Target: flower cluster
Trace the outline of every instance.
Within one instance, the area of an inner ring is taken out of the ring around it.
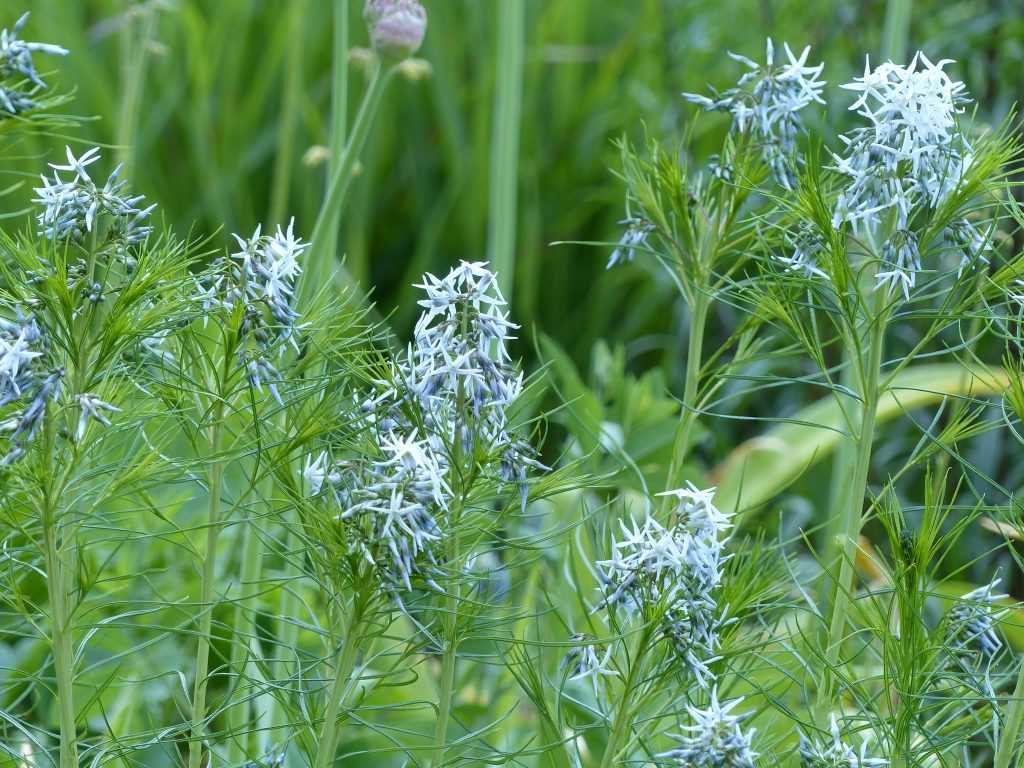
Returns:
[[[714,94],[714,98],[684,92],[684,98],[708,110],[728,111],[733,117],[733,130],[749,133],[760,146],[764,160],[781,186],[791,190],[795,184],[796,162],[796,139],[804,127],[799,112],[814,102],[824,104],[821,94],[826,83],[818,79],[823,70],[824,64],[806,65],[810,49],[806,46],[798,57],[794,55],[788,44],[783,45],[787,61],[776,66],[773,42],[769,37],[766,47],[766,64],[762,66],[745,57],[730,53],[730,57],[751,69],[740,78],[736,87]]]
[[[468,456],[480,453],[487,457],[499,456],[498,474],[502,483],[513,483],[518,486],[524,511],[527,499],[527,476],[530,469],[545,469],[536,459],[532,446],[509,433],[508,409],[522,390],[523,375],[512,363],[506,347],[518,325],[509,322],[496,276],[484,263],[462,262],[442,280],[428,273],[420,287],[426,296],[419,303],[423,310],[415,328],[414,342],[409,351],[406,382],[424,415],[427,428],[445,444]]]
[[[239,357],[254,388],[262,391],[264,383],[277,401],[282,402],[275,382],[281,377],[270,359],[284,352],[284,342],[291,341],[294,346],[298,315],[293,306],[295,282],[301,273],[299,258],[309,245],[294,236],[294,218],[285,230],[279,227],[274,235],[263,235],[260,226],[248,240],[234,234],[240,250],[228,257],[217,260],[211,277],[199,284],[199,302],[205,312],[217,307],[231,312],[238,306],[242,311],[240,334],[245,342],[239,346]]]
[[[45,84],[35,68],[31,55],[36,52],[60,56],[68,55],[68,50],[56,45],[23,41],[17,37],[30,15],[27,11],[18,19],[10,30],[6,29],[0,30],[0,110],[11,115],[19,114],[39,106],[32,96],[38,89],[44,88]]]
[[[826,252],[827,246],[817,230],[812,226],[804,223],[795,235],[786,234],[786,243],[789,249],[790,255],[780,255],[775,258],[789,271],[798,273],[806,277],[826,277],[826,273],[819,267],[819,257]]]
[[[606,593],[603,605],[623,604],[633,611],[663,601],[665,606],[661,630],[672,644],[679,658],[701,686],[707,689],[714,678],[709,665],[718,660],[719,631],[724,621],[724,612],[719,607],[714,595],[721,581],[724,561],[725,532],[730,528],[729,515],[719,511],[713,504],[714,489],[700,490],[691,486],[663,494],[676,497],[675,521],[670,529],[649,517],[640,525],[634,519],[631,530],[625,523],[620,524],[624,538],[613,545],[614,558],[598,562]]]
[[[952,80],[943,69],[951,60],[934,63],[919,52],[907,67],[888,62],[873,69],[866,63],[864,75],[843,87],[861,94],[850,108],[870,123],[841,137],[846,149],[844,155],[835,155],[836,171],[850,179],[836,202],[832,224],[837,228],[847,221],[856,229],[887,238],[880,248],[883,267],[876,276],[879,287],[899,288],[907,298],[921,268],[917,237],[910,229],[916,210],[937,208],[960,184],[971,160],[971,149],[957,125],[957,118],[967,100],[963,83]],[[983,256],[985,239],[970,222],[960,219],[953,224],[954,229],[943,236],[961,253],[961,266]]]
[[[110,426],[111,422],[106,413],[119,413],[122,409],[102,400],[96,395],[89,393],[82,393],[75,398],[80,410],[79,420],[76,429],[76,439],[81,440],[85,433],[86,428],[90,419],[95,421],[105,426]]]
[[[427,565],[426,581],[434,587],[429,567],[438,563],[435,545],[443,539],[437,516],[448,508],[451,491],[444,477],[446,466],[427,440],[419,439],[414,429],[409,435],[381,435],[379,458],[329,465],[325,453],[306,467],[305,476],[314,495],[327,485],[341,509],[337,519],[348,524],[354,534],[352,544],[370,564],[383,570],[390,586],[400,585],[411,591],[413,575]]]
[[[67,165],[49,164],[53,171],[53,179],[41,175],[42,186],[34,190],[37,196],[33,201],[43,207],[37,217],[39,234],[49,239],[83,241],[87,234],[99,234],[100,220],[104,219],[102,235],[117,247],[121,248],[144,241],[153,229],[145,223],[155,206],[140,207],[145,196],[126,195],[127,182],[119,178],[121,166],[116,167],[101,188],[91,179],[87,168],[100,159],[99,148],[92,148],[76,159],[70,147],[66,147]],[[62,179],[59,172],[72,173],[71,179]]]
[[[46,335],[34,318],[23,315],[19,310],[14,321],[0,317],[0,408],[16,403],[23,405],[16,414],[0,422],[0,434],[9,433],[9,448],[0,460],[0,465],[10,464],[22,457],[41,424],[49,402],[59,397],[63,375],[62,370],[48,371],[43,363],[48,345]]]
[[[754,729],[744,731],[741,724],[748,715],[734,715],[730,712],[743,701],[743,696],[721,705],[717,696],[717,689],[713,688],[710,695],[711,700],[706,709],[688,705],[687,710],[693,724],[685,727],[688,733],[677,737],[679,741],[678,747],[657,756],[671,760],[680,768],[753,768],[757,755],[751,747]]]
[[[962,596],[950,610],[947,616],[947,638],[952,648],[963,653],[976,653],[985,659],[990,659],[996,655],[1003,646],[995,630],[996,623],[1005,612],[995,608],[995,603],[1005,598],[1005,594],[994,593],[1000,582],[998,578],[988,584]]]
[[[843,742],[837,721],[834,714],[831,719],[830,728],[831,742],[824,743],[816,739],[811,740],[801,733],[799,751],[801,762],[801,768],[884,768],[889,764],[886,759],[867,757],[867,739],[862,742],[859,753]]]
[[[574,634],[571,639],[574,643],[579,643],[562,658],[562,666],[569,669],[570,680],[577,681],[590,680],[593,687],[595,698],[600,697],[604,677],[616,677],[620,674],[610,667],[613,649],[610,645],[604,649],[604,653],[600,654],[598,648],[592,638],[584,634]]]
[[[636,249],[646,247],[648,237],[655,229],[654,224],[642,218],[630,216],[618,223],[625,226],[625,230],[617,246],[610,257],[605,269],[610,269],[619,264],[628,262],[633,260]]]
[[[510,361],[507,345],[516,326],[509,321],[495,275],[482,263],[463,262],[443,279],[427,274],[423,281],[422,313],[416,325],[414,340],[404,358],[394,362],[392,380],[382,383],[359,404],[360,415],[377,455],[364,454],[353,460],[331,462],[325,453],[306,466],[306,479],[314,495],[328,488],[343,511],[339,516],[353,531],[352,546],[377,568],[390,588],[411,590],[417,573],[434,587],[431,575],[439,561],[438,548],[454,495],[450,476],[453,468],[479,467],[502,483],[518,484],[525,506],[529,468],[543,469],[529,445],[509,432],[507,410],[522,388],[522,375]]]

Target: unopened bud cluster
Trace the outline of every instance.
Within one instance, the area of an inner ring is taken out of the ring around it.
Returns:
[[[416,53],[422,44],[426,32],[427,16],[425,9],[418,0],[367,0],[364,10],[364,14],[373,47],[386,58],[403,59]]]

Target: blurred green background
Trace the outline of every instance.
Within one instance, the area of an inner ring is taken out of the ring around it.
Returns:
[[[586,363],[596,339],[626,342],[629,364],[668,364],[673,377],[680,372],[675,332],[683,321],[668,283],[635,266],[605,274],[608,249],[550,245],[556,241],[615,241],[623,213],[622,188],[610,171],[618,162],[612,140],[622,135],[678,138],[697,112],[679,93],[729,87],[742,70],[725,53],[728,49],[763,61],[765,37],[812,48],[811,60],[825,59],[834,130],[851,98],[837,87],[861,71],[865,53],[877,58],[893,28],[884,0],[527,0],[513,303],[527,338],[538,328],[553,336],[578,363]],[[66,59],[39,61],[59,90],[74,91],[70,112],[93,119],[74,133],[74,139],[119,147],[108,151],[126,162],[135,188],[159,204],[159,214],[178,234],[222,232],[220,239],[295,215],[297,231],[309,237],[323,195],[325,164],[308,162],[327,141],[330,108],[332,4],[329,0],[150,0],[138,3],[91,0],[5,1],[3,25],[31,9],[26,38],[58,43],[72,51]],[[426,270],[444,271],[457,259],[486,256],[500,0],[427,0],[431,23],[421,56],[432,64],[433,76],[418,82],[400,81],[389,91],[343,217],[341,243],[352,274],[369,287],[399,333],[407,332],[416,314],[409,285]],[[909,12],[908,49],[957,60],[953,73],[966,82],[984,118],[1004,118],[1018,96],[1024,53],[1024,25],[1018,0],[917,0],[892,4]],[[18,148],[17,172],[33,175],[62,149],[63,137],[52,137]],[[714,151],[727,123],[718,115],[698,120],[693,147],[697,154]],[[359,1],[350,4],[352,46],[367,45]],[[356,66],[349,76],[350,120],[363,89],[364,77]],[[28,185],[7,199],[6,211],[17,211],[29,197]],[[25,226],[19,215],[6,225]]]
[[[649,135],[671,142],[692,130],[690,149],[699,163],[719,148],[728,123],[722,115],[702,116],[679,93],[729,87],[743,70],[725,51],[763,60],[766,37],[812,48],[811,61],[826,61],[828,115],[808,112],[810,127],[828,145],[845,125],[850,95],[839,88],[885,50],[922,50],[931,57],[956,59],[950,73],[964,81],[978,105],[977,122],[998,123],[1021,97],[1024,62],[1024,22],[1020,0],[526,0],[521,123],[501,127],[520,136],[511,314],[523,327],[519,350],[530,366],[550,362],[558,397],[574,405],[553,419],[564,431],[548,441],[548,452],[593,456],[586,468],[596,474],[620,472],[620,487],[635,485],[618,454],[629,455],[651,477],[664,469],[678,409],[667,393],[680,391],[687,314],[670,282],[649,263],[604,270],[612,246],[552,245],[556,242],[614,243],[624,211],[615,138]],[[134,189],[160,205],[155,216],[180,235],[213,236],[214,247],[227,246],[230,234],[296,219],[296,231],[309,239],[324,193],[332,82],[333,1],[327,0],[150,0],[134,3],[103,0],[3,0],[0,26],[9,26],[25,9],[32,12],[24,38],[60,44],[72,51],[65,59],[36,58],[55,90],[72,94],[66,109],[85,121],[66,135],[37,135],[5,147],[1,225],[14,231],[31,225],[26,213],[37,173],[63,156],[63,144],[106,146],[103,171],[121,159]],[[417,312],[413,284],[425,270],[443,274],[456,260],[487,258],[499,56],[499,0],[425,0],[431,23],[421,55],[433,69],[425,80],[398,79],[390,88],[344,211],[339,242],[351,274],[368,288],[400,337],[408,334]],[[705,469],[723,460],[741,441],[766,429],[763,419],[791,415],[822,395],[822,389],[800,383],[752,390],[739,381],[725,392],[729,413],[752,419],[706,419],[696,461]],[[971,441],[964,451],[975,471],[1012,489],[1024,486],[1024,471],[1005,432],[993,431]],[[826,461],[805,474],[783,500],[785,535],[793,535],[825,509],[831,475]],[[918,427],[890,425],[874,461],[881,467],[921,438]],[[805,361],[780,358],[750,375],[799,377],[813,368]],[[992,535],[977,531],[965,539],[960,563],[992,551]],[[461,707],[465,720],[484,719],[506,689]],[[710,330],[724,338],[735,328],[739,316],[723,302]],[[188,669],[187,648],[166,643],[160,661],[167,668]],[[351,45],[366,45],[359,0],[349,0]],[[348,78],[350,119],[364,88],[364,74],[353,64]],[[172,716],[173,684],[162,679],[148,694]],[[579,497],[562,499],[561,520],[580,514]],[[175,554],[155,546],[148,554],[161,569]],[[987,581],[994,565],[991,560],[965,576]],[[31,669],[40,661],[21,649],[18,664]],[[126,691],[123,717],[141,717]],[[1002,349],[995,344],[983,357],[997,363]],[[111,656],[123,639],[110,633]],[[123,562],[117,568],[130,574],[137,563]]]

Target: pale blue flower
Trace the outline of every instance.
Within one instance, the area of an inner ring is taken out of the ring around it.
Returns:
[[[372,450],[355,458],[332,462],[324,452],[306,464],[304,478],[312,494],[332,499],[340,509],[338,519],[350,526],[352,550],[376,567],[387,587],[394,592],[413,589],[416,576],[432,587],[439,560],[437,552],[446,535],[445,520],[454,496],[449,481],[455,460],[479,462],[482,469],[500,482],[517,484],[525,502],[528,469],[541,467],[528,443],[514,438],[508,427],[508,409],[522,388],[522,374],[511,362],[507,346],[515,326],[508,318],[495,274],[482,262],[462,262],[442,279],[427,273],[419,286],[425,295],[418,303],[422,311],[406,354],[393,361],[391,377],[355,399],[354,409],[372,443]]]
[[[127,182],[119,179],[121,165],[116,167],[102,187],[97,186],[86,169],[101,158],[97,147],[76,158],[70,147],[66,147],[67,164],[50,164],[54,177],[41,176],[42,186],[35,189],[36,195],[33,201],[43,207],[37,217],[39,235],[56,240],[69,239],[82,242],[95,230],[98,218],[103,217],[108,221],[105,234],[108,240],[119,246],[136,244],[145,240],[153,229],[145,223],[156,206],[139,207],[145,197],[126,195]],[[60,172],[72,173],[72,179],[61,178]]]
[[[31,96],[37,90],[46,86],[35,67],[32,57],[33,53],[63,56],[68,54],[67,50],[57,45],[24,41],[17,37],[30,15],[26,11],[10,29],[0,30],[0,88],[0,109],[12,115],[21,113],[39,105]],[[29,86],[25,87],[21,81],[28,81]]]
[[[668,758],[681,768],[754,768],[757,753],[752,750],[753,729],[743,730],[742,723],[748,715],[733,715],[731,711],[744,701],[742,697],[720,704],[717,695],[717,688],[712,688],[708,707],[687,706],[687,712],[693,724],[685,727],[686,734],[678,736],[679,744],[676,748],[658,755],[659,758]]]
[[[877,287],[900,292],[908,300],[922,266],[916,235],[910,230],[915,211],[936,208],[959,187],[970,164],[972,150],[958,126],[957,118],[968,101],[963,83],[952,79],[943,69],[951,60],[932,62],[920,51],[906,67],[888,62],[872,69],[866,60],[864,75],[843,87],[860,94],[851,107],[870,124],[841,136],[846,152],[834,156],[836,170],[848,180],[835,205],[832,224],[837,228],[847,222],[858,232],[877,233],[884,222],[894,221],[893,234],[883,243],[880,255],[882,263],[876,277]],[[942,237],[947,248],[951,245],[961,251],[960,271],[976,258],[984,260],[985,240],[972,225],[964,220],[952,223]]]
[[[709,111],[719,110],[729,112],[733,119],[733,131],[750,133],[760,147],[764,160],[781,186],[792,190],[796,179],[796,139],[804,128],[800,113],[813,103],[825,104],[821,96],[826,82],[818,79],[824,68],[823,64],[807,65],[810,46],[804,48],[797,57],[786,43],[784,49],[786,61],[776,64],[773,41],[769,38],[766,44],[766,62],[763,66],[745,57],[730,52],[729,56],[752,70],[743,75],[734,88],[714,94],[714,98],[684,92],[683,97]]]
[[[832,715],[830,725],[831,742],[822,742],[817,739],[809,739],[801,732],[799,750],[801,761],[801,768],[885,768],[890,763],[886,759],[867,757],[867,737],[862,741],[860,751],[856,751],[842,740],[840,730],[835,715]]]
[[[597,563],[606,596],[600,607],[622,605],[631,612],[641,612],[648,606],[664,601],[661,630],[674,649],[679,660],[702,688],[709,688],[715,679],[710,666],[718,660],[719,630],[728,622],[716,598],[726,560],[724,549],[731,516],[718,510],[713,503],[714,489],[701,490],[690,486],[663,494],[677,499],[673,527],[667,528],[652,517],[620,524],[621,538],[612,545],[612,557]]]

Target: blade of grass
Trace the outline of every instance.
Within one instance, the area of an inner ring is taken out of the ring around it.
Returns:
[[[136,19],[137,13],[128,8],[128,20],[120,35],[120,54],[122,69],[122,93],[117,135],[118,157],[125,178],[133,178],[137,148],[136,139],[138,132],[139,109],[146,77],[149,49],[156,25],[158,9],[152,6],[143,11],[141,20]]]
[[[498,52],[491,167],[488,257],[505,297],[510,300],[515,280],[515,256],[517,217],[518,165],[521,123],[522,85],[525,25],[525,2],[521,0],[507,0],[500,5],[498,24]]]
[[[304,51],[305,22],[307,15],[305,0],[297,0],[291,6],[291,14],[289,20],[289,31],[291,42],[286,49],[285,78],[280,108],[277,145],[269,215],[268,220],[271,225],[282,224],[286,215],[290,191],[295,145],[296,132],[302,91],[302,66]]]
[[[331,107],[328,143],[329,152],[328,171],[325,181],[325,196],[330,193],[330,182],[341,160],[345,147],[347,128],[349,33],[349,0],[336,0],[334,4],[333,23],[333,43]],[[336,253],[341,219],[341,207],[330,210],[327,225],[325,250],[330,253]]]
[[[912,0],[888,0],[883,32],[882,59],[897,62],[902,62],[906,59],[908,44],[910,22],[913,4]]]

